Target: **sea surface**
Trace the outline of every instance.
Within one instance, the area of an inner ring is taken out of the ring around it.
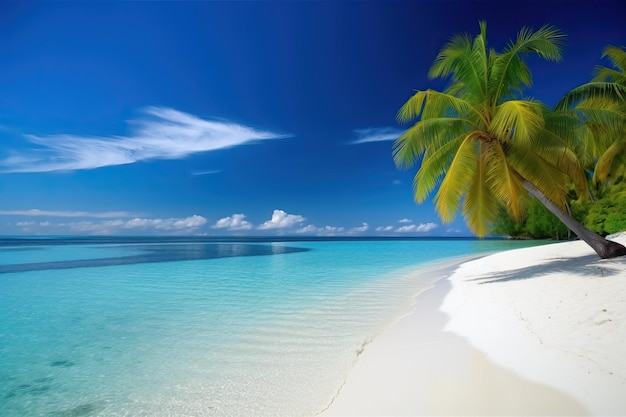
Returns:
[[[364,346],[412,308],[416,295],[434,283],[419,271],[427,264],[450,258],[542,244],[546,242],[460,239],[340,239],[336,240],[165,238],[0,238],[0,416],[80,417],[85,416],[313,416],[325,408],[335,396]]]

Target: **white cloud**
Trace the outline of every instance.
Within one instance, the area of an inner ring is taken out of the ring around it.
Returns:
[[[412,220],[411,220],[407,218],[404,218],[397,221],[400,223],[412,223]]]
[[[199,176],[216,174],[222,172],[219,170],[208,170],[206,171],[201,171],[193,172],[192,175],[195,176]]]
[[[195,153],[227,148],[258,140],[285,138],[286,135],[258,130],[245,126],[224,121],[207,120],[169,108],[157,107],[149,107],[143,110],[147,117],[131,122],[135,128],[129,136],[119,136],[101,137],[72,135],[26,136],[37,148],[27,153],[16,153],[0,162],[5,168],[4,172],[43,172],[83,170],[116,165],[130,164],[139,161],[158,159],[180,159]]]
[[[380,226],[375,229],[375,230],[381,232],[387,232],[392,231],[394,230],[394,226]]]
[[[318,227],[312,224],[310,224],[295,231],[300,234],[305,234],[321,236],[351,235],[365,232],[365,231],[369,230],[369,225],[365,222],[360,226],[351,228],[347,230],[343,227],[339,226],[332,226],[328,225],[323,227]]]
[[[206,224],[207,220],[203,217],[198,215],[194,215],[186,218],[178,218],[158,219],[160,218],[148,219],[134,218],[120,225],[122,227],[127,229],[144,228],[153,228],[157,230],[177,230],[194,229]]]
[[[276,229],[282,229],[292,227],[297,224],[302,222],[306,219],[302,216],[298,215],[289,214],[282,210],[273,210],[272,218],[259,226],[258,227],[259,230]]]
[[[97,222],[87,221],[73,222],[57,225],[64,229],[68,229],[74,233],[100,235],[109,235],[118,233],[121,226],[122,226],[126,223],[121,220],[109,220]]]
[[[349,230],[349,233],[353,234],[356,233],[362,233],[370,229],[368,223],[363,222],[362,226],[354,227]]]
[[[32,226],[36,224],[34,221],[21,221],[16,223],[16,226],[23,227],[27,227]]]
[[[218,229],[241,230],[248,230],[252,229],[253,225],[245,219],[245,214],[233,214],[232,216],[219,219],[212,227]]]
[[[335,236],[344,232],[345,228],[343,227],[331,226],[317,227],[314,225],[308,225],[300,229],[296,230],[296,233],[316,235],[319,236]]]
[[[55,211],[47,210],[32,209],[28,210],[0,210],[0,215],[36,216],[47,217],[78,217],[101,218],[129,217],[138,216],[136,214],[123,211],[109,212],[97,212],[75,211]]]
[[[134,218],[129,220],[119,219],[103,220],[93,221],[89,220],[73,221],[62,223],[53,223],[49,221],[40,222],[24,221],[16,222],[15,225],[22,228],[23,232],[36,233],[49,233],[66,234],[70,233],[79,234],[109,235],[131,230],[159,234],[190,234],[195,233],[196,229],[206,224],[207,220],[203,217],[198,215],[194,215],[184,218]]]
[[[296,229],[296,233],[311,234],[313,234],[317,232],[318,230],[319,229],[315,226],[311,224],[297,230]]]
[[[407,233],[414,232],[421,233],[428,232],[438,227],[435,223],[430,222],[428,223],[424,223],[417,225],[414,224],[402,226],[396,229],[395,231],[401,233]]]
[[[351,144],[359,144],[372,142],[389,141],[393,141],[397,139],[402,135],[403,131],[390,127],[385,127],[381,128],[373,128],[354,130],[360,138],[355,141],[351,142]]]

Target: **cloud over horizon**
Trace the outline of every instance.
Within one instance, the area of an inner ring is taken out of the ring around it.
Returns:
[[[217,229],[240,230],[251,230],[254,226],[244,218],[247,217],[243,214],[234,214],[231,216],[219,219],[211,228]]]
[[[27,140],[37,146],[33,149],[15,152],[0,163],[4,167],[3,171],[9,173],[44,172],[86,170],[109,166],[129,164],[140,161],[162,159],[180,159],[195,153],[224,149],[254,141],[284,138],[288,135],[259,130],[231,122],[204,119],[166,107],[148,107],[143,110],[145,117],[131,122],[135,128],[129,136],[86,136],[66,134],[42,136],[26,135]]]
[[[438,227],[437,223],[430,222],[426,223],[422,223],[418,225],[414,224],[406,224],[411,222],[411,219],[401,219],[397,222],[404,224],[403,226],[397,227],[389,225],[390,226],[380,226],[375,229],[377,232],[406,233],[426,233],[431,231]]]
[[[402,226],[396,229],[395,231],[401,233],[408,233],[412,232],[423,233],[431,231],[439,226],[434,223],[431,222],[427,223],[422,223],[418,225],[414,224]]]
[[[33,221],[17,221],[14,226],[20,227],[24,233],[47,234],[74,234],[109,235],[132,231],[152,232],[156,231],[161,234],[193,234],[199,228],[207,223],[207,219],[199,215],[192,215],[185,218],[143,218],[137,217],[127,220],[119,219],[112,219],[96,221],[84,220],[56,223],[48,221],[37,222]]]
[[[124,211],[102,212],[72,211],[38,210],[40,209],[30,209],[28,210],[0,210],[0,215],[32,216],[51,217],[80,217],[103,218],[128,217],[135,217],[140,215]]]
[[[297,224],[302,222],[306,219],[302,216],[298,215],[289,214],[282,210],[277,209],[273,211],[271,219],[258,226],[258,230],[278,229],[282,229],[292,227]]]

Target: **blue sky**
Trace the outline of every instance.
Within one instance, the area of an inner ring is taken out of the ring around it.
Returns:
[[[558,64],[530,60],[535,85],[527,93],[552,106],[564,92],[589,80],[594,66],[602,63],[602,49],[608,45],[626,46],[626,8],[621,1],[509,2],[505,1],[351,2],[251,2],[4,2],[0,4],[0,191],[0,234],[103,235],[310,235],[469,236],[462,218],[443,225],[430,204],[415,205],[412,188],[413,171],[397,170],[391,156],[392,142],[406,126],[397,125],[394,114],[416,89],[441,88],[443,83],[426,79],[427,70],[441,47],[454,33],[477,33],[479,20],[487,21],[490,46],[500,49],[524,25],[537,28],[548,22],[568,34],[564,60]]]

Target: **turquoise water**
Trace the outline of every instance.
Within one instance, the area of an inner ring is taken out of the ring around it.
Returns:
[[[0,248],[0,416],[313,416],[324,408],[337,392],[363,346],[411,308],[415,295],[432,284],[432,278],[419,277],[419,265],[446,258],[534,245],[539,242],[456,240],[401,240],[248,242],[176,241],[87,241],[4,241]]]

